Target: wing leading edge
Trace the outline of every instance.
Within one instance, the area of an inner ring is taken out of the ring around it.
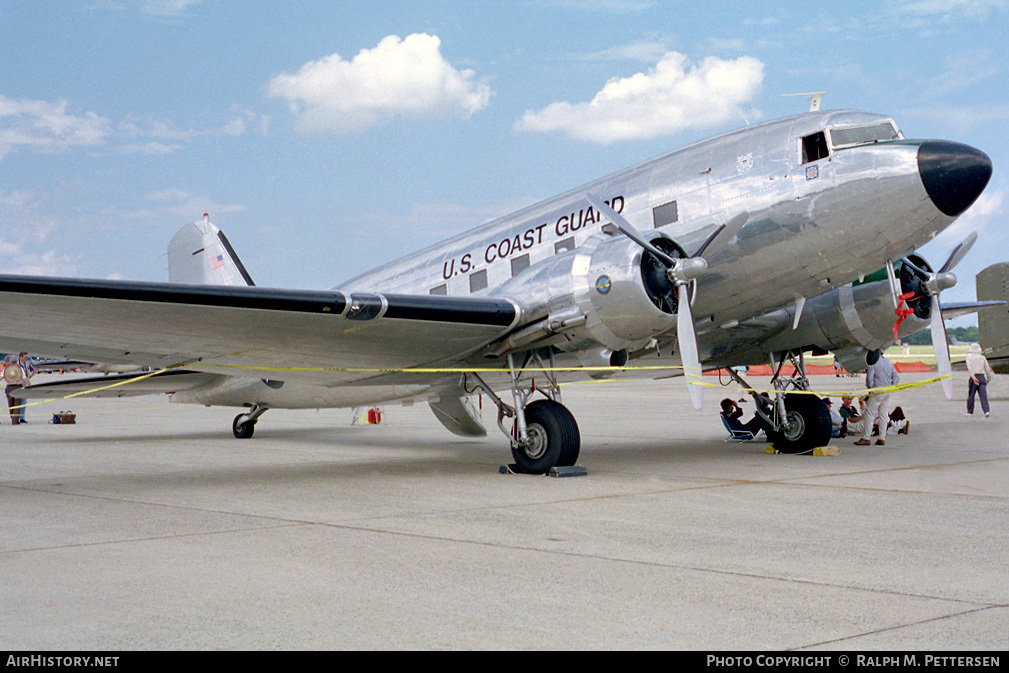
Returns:
[[[335,385],[377,376],[378,372],[334,371],[341,369],[403,369],[457,361],[511,330],[521,319],[521,308],[507,299],[272,289],[256,287],[225,287],[0,275],[0,350],[23,350],[55,357],[71,357],[94,361],[133,363],[157,368],[183,365],[192,370],[270,378],[283,378],[321,385]]]

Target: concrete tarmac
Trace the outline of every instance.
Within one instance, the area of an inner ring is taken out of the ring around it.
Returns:
[[[705,390],[705,411],[692,411],[682,380],[565,385],[564,400],[581,424],[584,477],[556,478],[498,474],[498,467],[512,460],[485,398],[484,415],[492,434],[483,440],[460,439],[441,428],[426,405],[386,408],[386,422],[377,426],[350,426],[350,410],[270,411],[261,418],[253,439],[235,440],[230,425],[236,410],[169,404],[165,396],[107,400],[74,399],[30,407],[27,426],[0,425],[0,650],[387,649],[1007,650],[1009,640],[1009,402],[995,399],[991,419],[963,417],[966,374],[956,373],[956,400],[948,403],[935,383],[895,395],[911,420],[910,435],[887,438],[886,446],[855,447],[852,438],[833,441],[839,456],[766,455],[766,442],[729,443],[717,413],[720,398],[741,398],[737,386]],[[817,391],[855,390],[862,379],[812,378]],[[78,414],[77,425],[49,425],[51,414],[67,408]],[[1009,394],[1009,381],[999,380],[992,393]],[[905,382],[930,375],[904,374]]]

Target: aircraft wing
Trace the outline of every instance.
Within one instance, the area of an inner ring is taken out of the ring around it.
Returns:
[[[508,299],[284,290],[242,286],[228,287],[0,275],[0,351],[26,351],[43,355],[113,363],[129,363],[156,368],[179,366],[205,372],[296,381],[331,386],[378,376],[376,371],[340,371],[348,369],[401,369],[457,362],[512,329],[521,319],[521,309]]]

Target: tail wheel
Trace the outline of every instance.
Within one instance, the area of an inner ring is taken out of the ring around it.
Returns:
[[[233,432],[235,437],[241,439],[253,437],[256,421],[243,420],[249,417],[245,414],[238,414],[233,421]]]
[[[525,415],[529,442],[524,446],[519,446],[513,441],[512,455],[517,464],[526,472],[542,474],[556,466],[571,466],[576,463],[580,450],[580,434],[574,417],[566,407],[551,400],[544,399],[536,401],[526,406]]]
[[[792,454],[808,452],[817,447],[827,446],[831,437],[831,423],[830,414],[822,400],[814,395],[792,393],[785,396],[785,405],[786,413],[783,427],[779,430],[768,430],[767,435],[773,445],[779,452]]]

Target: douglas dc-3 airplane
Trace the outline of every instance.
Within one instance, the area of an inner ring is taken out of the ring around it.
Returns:
[[[190,234],[188,255],[224,262],[230,279],[218,281],[205,264],[180,271],[182,284],[0,276],[0,349],[112,363],[133,363],[162,370],[106,394],[174,392],[174,401],[248,407],[232,423],[236,437],[251,437],[257,420],[269,408],[360,406],[391,401],[425,400],[448,430],[467,437],[487,434],[471,397],[482,392],[491,398],[519,469],[535,473],[576,463],[581,443],[577,422],[560,400],[559,382],[594,376],[682,376],[687,384],[699,382],[701,370],[769,362],[776,367],[772,394],[754,394],[775,448],[798,453],[830,441],[830,417],[819,397],[790,391],[808,389],[801,353],[833,351],[850,371],[861,370],[899,336],[932,324],[941,373],[950,371],[938,294],[957,281],[950,271],[974,240],[962,242],[937,271],[912,252],[951,224],[981,194],[992,174],[991,160],[978,149],[944,140],[906,140],[889,116],[853,111],[818,111],[746,127],[681,148],[514,213],[348,281],[331,292],[257,288],[212,224]],[[702,408],[702,387],[687,385],[694,408]],[[785,377],[780,364],[795,363],[796,375]]]

